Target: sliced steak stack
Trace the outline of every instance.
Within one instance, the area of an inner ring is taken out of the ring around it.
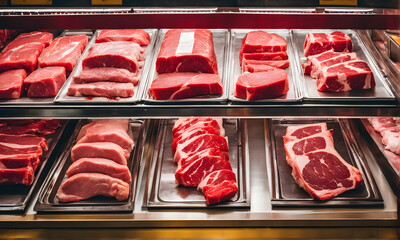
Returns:
[[[178,165],[175,175],[176,183],[189,187],[197,187],[205,194],[208,205],[214,204],[231,199],[237,193],[237,189],[236,177],[232,170],[229,160],[228,150],[228,142],[226,137],[224,137],[224,132],[222,120],[204,117],[205,118],[182,118],[176,121],[172,130],[173,138],[172,149],[174,153],[174,160]]]
[[[82,62],[82,66],[83,70],[78,75],[74,77],[67,94],[71,96],[87,96],[106,97],[110,98],[121,97],[125,98],[134,96],[134,88],[138,83],[140,79],[143,65],[145,58],[146,48],[150,41],[150,36],[146,31],[139,29],[121,29],[117,30],[102,30],[95,43],[90,49],[88,54]]]
[[[276,34],[263,31],[251,31],[245,35],[241,43],[241,48],[239,56],[239,60],[243,74],[239,77],[237,81],[234,95],[239,98],[250,100],[254,100],[274,98],[285,94],[289,91],[289,86],[286,71],[282,70],[289,66],[288,56],[286,52],[287,48],[286,40],[280,36]]]
[[[111,120],[100,120],[84,125],[81,129],[76,140],[77,142],[71,150],[71,157],[72,163],[67,171],[67,175],[68,179],[62,184],[57,194],[60,202],[74,202],[84,200],[99,195],[113,197],[120,201],[127,199],[129,197],[131,177],[131,173],[127,165],[134,143],[131,136],[128,134],[129,130],[129,120],[121,119],[113,119]]]
[[[43,159],[42,158],[44,152],[49,150],[46,139],[40,135],[52,134],[58,126],[58,120],[5,120],[0,122],[0,184],[18,184],[31,185],[34,180],[34,174],[37,169],[42,163]]]
[[[217,95],[221,95],[223,90],[220,78],[218,74],[217,58],[214,50],[213,35],[210,30],[202,29],[173,29],[166,32],[159,54],[156,61],[156,70],[159,75],[153,80],[148,92],[153,99],[159,100],[178,99],[185,99],[200,96]]]
[[[385,146],[385,153],[387,157],[392,164],[399,173],[400,171],[400,158],[398,154],[400,154],[400,119],[397,117],[376,117],[372,118],[367,118],[374,129],[374,130],[380,133],[382,137],[382,142]]]
[[[306,38],[304,46],[304,54],[308,58],[308,62],[303,64],[304,72],[317,80],[317,90],[327,92],[325,91],[334,92],[347,91],[359,89],[370,89],[376,86],[373,74],[367,63],[357,57],[356,53],[352,53],[352,44],[350,36],[341,32],[334,32],[330,34],[320,33],[309,33]]]
[[[312,124],[293,126],[288,127],[285,136],[283,137],[287,163],[292,167],[292,174],[297,184],[310,194],[314,198],[320,200],[328,200],[344,192],[358,187],[362,180],[360,171],[346,162],[335,150],[332,135],[332,130],[327,129],[326,123],[320,123],[316,124]]]

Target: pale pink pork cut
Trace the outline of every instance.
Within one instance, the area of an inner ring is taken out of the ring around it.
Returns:
[[[189,72],[210,73],[218,74],[218,68],[216,55],[214,50],[213,35],[208,29],[173,29],[167,31],[164,37],[156,62],[156,69],[157,73]]]
[[[67,93],[68,96],[85,96],[98,97],[115,98],[117,97],[126,98],[134,96],[134,86],[132,83],[110,82],[94,82],[78,84],[72,82],[69,87]]]
[[[81,173],[101,173],[107,175],[111,177],[116,178],[128,183],[131,181],[131,174],[128,167],[126,165],[122,165],[108,159],[98,158],[81,158],[71,164],[67,171],[67,177],[70,178],[74,175]]]
[[[385,149],[389,150],[394,153],[399,154],[400,154],[400,126],[395,126],[397,127],[386,128],[385,130],[381,131],[382,138],[382,142],[385,146]]]
[[[285,69],[290,66],[289,60],[243,60],[242,67],[242,72],[256,72],[267,71],[271,71],[275,68]]]
[[[320,200],[328,200],[340,194],[349,190],[354,189],[360,185],[362,178],[360,171],[346,162],[334,149],[327,149],[307,153],[301,156],[297,156],[293,162],[293,169],[292,174],[297,184],[310,194],[314,198]]]
[[[57,38],[46,48],[42,52],[38,59],[39,65],[40,67],[55,66],[60,66],[64,67],[67,71],[71,72],[75,66],[78,60],[82,53],[85,48],[88,41],[88,36],[84,35],[76,35],[72,36],[66,36]]]
[[[121,41],[125,41],[134,42],[140,45],[148,45],[150,42],[150,34],[145,31],[141,29],[103,29],[99,35],[96,39],[96,43],[106,42]]]
[[[109,42],[97,43],[92,46],[89,51],[89,54],[83,59],[82,64],[83,69],[95,68],[102,67],[106,67],[123,68],[135,73],[138,71],[139,67],[138,63],[140,60],[141,53],[144,51],[139,44],[133,42],[121,41],[115,42]]]
[[[242,59],[243,53],[255,53],[274,52],[287,51],[287,45],[286,40],[282,37],[276,34],[259,30],[257,31],[252,31],[248,32],[242,40],[240,54],[239,58]]]
[[[15,168],[11,169],[7,168],[4,169],[0,168],[0,185],[19,184],[27,185],[27,186],[32,184],[34,179],[34,170],[32,166],[25,166],[27,167]]]
[[[0,132],[0,143],[5,144],[15,144],[27,146],[38,146],[42,147],[44,151],[48,151],[48,147],[46,139],[43,137],[31,134],[14,135],[10,134],[1,134]]]
[[[245,60],[275,60],[273,61],[280,60],[287,60],[288,58],[286,51],[282,51],[278,52],[274,52],[256,53],[243,53],[243,56],[241,62],[240,60],[241,66]]]
[[[121,180],[104,174],[98,173],[79,173],[74,175],[63,183],[62,184],[57,193],[57,196],[60,202],[74,202],[83,200],[88,199],[92,197],[97,196],[115,197],[117,200],[122,201],[128,199],[130,189],[129,184]]]
[[[381,132],[387,129],[388,128],[397,127],[395,126],[400,126],[400,125],[397,119],[392,117],[375,117],[371,118],[368,118],[368,120],[376,132]]]
[[[66,81],[66,73],[64,67],[45,67],[36,70],[29,75],[24,81],[24,88],[26,91],[28,97],[52,97],[56,96],[58,92]]]
[[[312,78],[318,78],[323,68],[331,66],[339,63],[346,62],[348,61],[357,59],[357,57],[356,53],[336,52],[332,51],[328,51],[317,55],[310,56],[308,59],[307,63],[303,64],[304,72],[305,74],[309,74]]]
[[[204,193],[208,205],[211,205],[229,200],[235,196],[238,190],[235,173],[230,170],[226,169],[221,169],[223,170],[218,170],[213,172],[209,174],[199,183],[198,188],[200,190]]]
[[[24,33],[19,35],[16,39],[11,42],[4,48],[0,54],[0,72],[15,69],[24,69],[28,72],[32,72],[37,68],[38,58],[42,50],[49,45],[53,38],[53,34],[45,32],[32,32],[30,33]]]
[[[286,143],[290,141],[293,141],[297,139],[301,139],[307,137],[320,133],[328,131],[327,125],[324,121],[323,123],[318,123],[306,124],[291,126],[287,127],[286,131],[286,135],[284,137],[284,143]]]
[[[119,164],[126,165],[129,157],[129,153],[128,153],[122,148],[118,145],[114,143],[106,142],[94,142],[90,143],[81,143],[77,144],[72,148],[71,153],[71,159],[73,162],[79,159],[84,158],[104,158],[112,160]]]
[[[20,98],[23,88],[23,83],[27,75],[26,71],[23,69],[20,69],[16,70],[11,70],[1,73],[0,74],[0,99],[13,99]]]
[[[237,98],[248,100],[252,100],[269,99],[278,97],[287,93],[289,89],[289,85],[286,71],[280,69],[276,69],[273,71],[265,72],[249,73],[245,73],[240,76],[237,81],[234,94]]]
[[[116,68],[101,67],[97,68],[87,69],[81,71],[78,75],[73,77],[73,81],[77,84],[97,82],[112,82],[127,83],[131,83],[136,86],[139,82],[140,76],[139,72],[133,73],[125,69],[121,68]]]
[[[176,150],[174,157],[174,161],[177,162],[181,159],[190,156],[190,155],[205,149],[210,148],[217,148],[221,150],[222,151],[227,151],[229,150],[227,138],[219,135],[211,134],[202,134],[204,135],[199,135],[194,137],[183,143],[177,145]]]
[[[353,60],[341,63],[340,63],[324,68],[319,75],[317,79],[317,91],[327,91],[332,92],[347,91],[361,89],[370,89],[375,87],[375,83],[374,76],[372,72],[367,63],[362,60]]]
[[[167,73],[158,75],[152,82],[148,92],[153,99],[158,100],[186,99],[194,97],[214,95],[219,96],[223,93],[222,83],[218,74],[200,73],[191,73],[188,72],[184,73]]]
[[[304,56],[315,55],[332,49],[336,52],[352,52],[352,46],[351,37],[345,33],[336,31],[329,34],[325,33],[308,33],[305,40],[304,45]]]

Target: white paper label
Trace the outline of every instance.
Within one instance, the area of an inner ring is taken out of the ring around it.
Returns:
[[[183,54],[191,54],[193,50],[194,42],[194,32],[181,32],[178,46],[176,51],[176,55]]]

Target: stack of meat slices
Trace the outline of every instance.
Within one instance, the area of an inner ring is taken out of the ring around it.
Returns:
[[[127,165],[134,143],[131,137],[128,133],[129,129],[129,120],[123,119],[113,119],[111,120],[99,120],[83,126],[78,135],[76,144],[71,151],[71,157],[72,163],[67,172],[68,179],[61,185],[57,194],[60,202],[74,202],[84,200],[99,195],[103,196],[114,197],[120,201],[128,199],[130,190],[131,174]]]
[[[380,133],[382,137],[382,142],[385,146],[385,153],[387,157],[394,167],[400,174],[400,156],[397,154],[400,154],[400,119],[397,117],[376,117],[374,118],[370,118],[368,119],[374,130]]]
[[[328,130],[326,123],[311,124],[294,126],[288,127],[285,136],[283,137],[287,163],[292,167],[292,174],[297,184],[310,194],[313,198],[321,200],[328,200],[348,190],[358,187],[362,180],[360,171],[346,162],[335,150],[332,135],[332,130]]]
[[[173,136],[172,150],[174,153],[174,160],[178,165],[175,175],[176,183],[184,186],[193,187],[197,187],[205,194],[208,205],[214,204],[231,199],[236,194],[238,189],[236,181],[236,177],[232,170],[229,160],[228,150],[228,142],[226,137],[224,137],[224,130],[222,124],[222,119],[204,118],[181,118],[175,122],[172,132]]]
[[[134,96],[134,88],[139,82],[145,58],[145,54],[147,46],[150,42],[150,35],[145,31],[141,29],[121,29],[119,30],[102,30],[95,43],[90,49],[88,54],[82,62],[82,66],[83,70],[78,75],[73,77],[73,80],[67,92],[68,96],[89,96],[113,98],[120,97],[125,98]]]
[[[59,125],[57,120],[5,120],[0,122],[0,184],[17,184],[32,185],[34,178],[34,174],[36,170],[42,163],[42,156],[44,151],[48,151],[48,147],[46,139],[42,135],[52,134]]]
[[[309,33],[306,38],[304,45],[304,54],[308,58],[308,62],[303,64],[304,72],[317,80],[317,90],[333,92],[348,91],[358,89],[369,89],[375,87],[375,82],[373,74],[367,63],[357,57],[355,53],[352,53],[352,44],[350,36],[341,32],[333,32],[329,34],[321,33]]]
[[[214,50],[213,37],[211,31],[204,29],[188,29],[184,30],[180,29],[171,29],[165,34],[156,63],[156,70],[159,75],[153,80],[149,89],[149,93],[152,98],[158,100],[183,99],[207,95],[221,95],[223,91],[221,81],[219,76],[216,55]]]
[[[285,70],[282,70],[289,66],[288,56],[286,52],[287,48],[286,40],[280,36],[276,34],[263,31],[250,31],[242,40],[239,60],[243,74],[238,79],[236,86],[234,95],[239,98],[250,100],[268,99],[277,97],[286,94],[289,89],[288,78]]]

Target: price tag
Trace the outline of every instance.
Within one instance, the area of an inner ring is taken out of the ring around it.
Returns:
[[[11,0],[11,5],[52,5],[52,0]]]
[[[357,0],[319,0],[319,4],[322,5],[341,5],[352,6],[356,6],[358,5]]]
[[[122,0],[92,0],[92,5],[122,5]]]

